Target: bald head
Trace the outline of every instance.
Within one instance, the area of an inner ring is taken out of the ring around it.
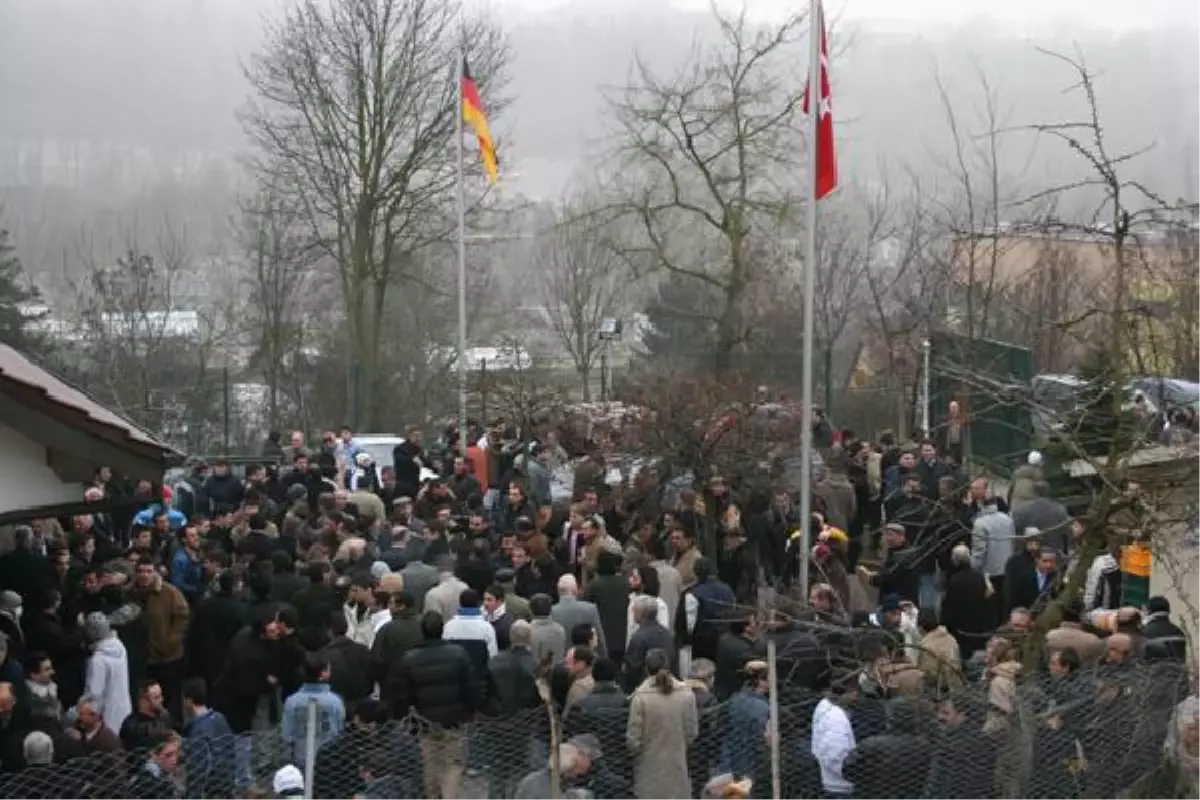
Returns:
[[[1116,633],[1109,636],[1106,641],[1106,661],[1111,664],[1126,664],[1132,660],[1134,643],[1132,637],[1125,633]]]

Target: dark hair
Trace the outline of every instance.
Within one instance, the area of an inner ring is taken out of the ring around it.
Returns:
[[[439,640],[442,638],[444,626],[444,620],[439,612],[430,610],[424,613],[421,619],[421,624],[422,632],[427,640],[432,641]]]
[[[289,552],[282,550],[274,550],[271,554],[271,562],[277,575],[282,574],[294,572],[294,562]]]
[[[574,660],[588,665],[590,669],[594,664],[596,659],[594,651],[589,646],[583,645],[577,645],[573,647],[573,654]]]
[[[705,557],[701,556],[696,558],[693,564],[693,572],[698,582],[711,575],[711,562]]]
[[[233,570],[229,569],[223,569],[219,574],[217,578],[219,594],[223,596],[232,596],[236,581],[236,576]]]
[[[345,636],[348,632],[349,628],[349,624],[344,613],[340,611],[334,611],[329,614],[329,630],[333,637]]]
[[[503,601],[506,595],[503,587],[498,584],[491,584],[486,588],[485,593],[491,595],[497,599]]]
[[[469,588],[464,590],[460,593],[459,602],[461,608],[478,608],[480,605],[480,595],[473,589]]]
[[[35,651],[27,654],[23,662],[24,671],[27,675],[39,672],[44,662],[51,660],[50,656],[47,652],[41,651]]]
[[[350,585],[353,588],[360,588],[375,589],[376,581],[373,575],[370,572],[360,571],[351,576]]]
[[[369,697],[367,697],[357,703],[354,709],[353,716],[368,724],[374,723],[382,725],[387,721],[388,715],[386,706],[382,701]]]
[[[380,608],[387,608],[390,604],[392,593],[390,590],[380,589],[376,588],[372,593],[373,600],[376,606]]]
[[[606,550],[600,552],[597,558],[597,573],[601,575],[615,575],[620,571],[622,560],[622,555],[618,553],[613,553]]]
[[[658,571],[654,567],[644,566],[637,569],[641,584],[641,590],[644,594],[656,597],[660,595],[661,588]]]
[[[927,633],[932,631],[937,628],[939,624],[938,616],[934,608],[920,608],[918,612],[917,623],[919,628],[922,633]]]
[[[536,594],[530,600],[530,608],[531,614],[535,617],[547,617],[551,613],[552,605],[551,598],[545,594]]]
[[[572,646],[585,646],[589,645],[595,632],[594,626],[589,623],[580,623],[573,626],[570,632],[570,642]]]
[[[139,699],[143,697],[148,693],[150,689],[157,686],[161,689],[161,685],[159,681],[154,679],[145,679],[139,684],[137,696]]]
[[[1075,673],[1081,668],[1081,657],[1075,648],[1067,646],[1057,651],[1055,656],[1060,664],[1067,668],[1068,673]]]
[[[198,706],[206,706],[208,703],[208,695],[206,683],[203,678],[195,677],[184,680],[181,691],[183,698]]]
[[[670,660],[665,650],[658,648],[653,648],[647,652],[645,659],[645,669],[648,676],[653,676],[655,686],[660,693],[669,694],[673,690]]]
[[[324,582],[325,577],[329,572],[331,568],[328,562],[314,562],[309,564],[306,571],[311,584],[319,584]]]
[[[392,598],[393,601],[398,601],[403,608],[408,609],[414,608],[416,604],[413,594],[407,590],[401,590],[403,591],[393,593]]]
[[[595,681],[615,681],[618,674],[618,670],[615,662],[607,658],[597,658],[592,662],[591,671],[592,676]]]
[[[305,682],[312,683],[320,681],[323,673],[329,669],[329,660],[323,657],[318,653],[309,653],[304,659],[303,673]]]

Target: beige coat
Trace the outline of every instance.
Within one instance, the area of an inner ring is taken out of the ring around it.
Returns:
[[[430,589],[426,594],[423,607],[425,612],[432,611],[439,612],[444,621],[448,621],[458,613],[460,606],[460,594],[467,589],[468,585],[450,573],[445,573],[440,576],[438,585]]]
[[[627,727],[627,742],[635,763],[635,796],[644,800],[648,798],[691,798],[691,790],[686,751],[698,734],[698,718],[694,693],[686,684],[672,678],[670,693],[659,692],[653,676],[643,681],[632,696]]]
[[[1102,640],[1094,634],[1084,630],[1079,626],[1065,623],[1059,627],[1047,632],[1045,639],[1047,652],[1051,652],[1070,647],[1074,649],[1079,656],[1083,666],[1093,666],[1105,656],[1105,646]]]
[[[917,666],[931,686],[935,686],[939,693],[960,688],[963,684],[960,650],[957,642],[942,625],[924,635],[921,640]]]
[[[695,562],[699,554],[694,546],[684,553],[676,557],[673,565],[678,573],[680,580],[680,588],[681,592],[692,586],[696,583],[696,578],[694,568]]]

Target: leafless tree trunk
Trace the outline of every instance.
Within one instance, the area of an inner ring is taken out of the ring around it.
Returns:
[[[591,402],[590,375],[605,342],[599,334],[604,318],[616,316],[628,279],[622,273],[620,260],[608,232],[586,209],[577,210],[567,207],[562,210],[554,227],[542,239],[536,256],[545,312],[555,335],[569,355],[580,380],[584,402]]]
[[[271,184],[265,183],[255,196],[244,201],[241,208],[240,235],[252,268],[245,280],[248,284],[248,302],[245,312],[250,334],[256,346],[255,358],[265,379],[268,405],[267,422],[270,429],[279,431],[281,423],[281,398],[285,371],[288,365],[295,366],[297,349],[301,346],[306,294],[311,284],[314,251],[306,247],[298,211]]]

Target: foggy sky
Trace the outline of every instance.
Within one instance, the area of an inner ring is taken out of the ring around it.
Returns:
[[[234,184],[245,142],[235,112],[246,101],[241,66],[258,45],[261,18],[286,6],[285,0],[0,0],[0,204],[5,205],[4,224],[20,237],[31,270],[49,258],[60,226],[101,225],[126,213],[128,207],[159,208],[165,192],[188,207],[216,204],[196,216],[221,217],[221,195]],[[1072,77],[1034,49],[1035,44],[1064,50],[1076,41],[1101,77],[1097,88],[1111,144],[1119,150],[1154,143],[1154,149],[1130,169],[1165,195],[1196,197],[1200,91],[1197,3],[1178,0],[1144,0],[1136,5],[1103,0],[831,0],[828,9],[837,36],[852,37],[852,47],[831,65],[842,170],[849,178],[869,182],[883,163],[930,168],[946,150],[945,127],[933,92],[932,71],[940,72],[971,131],[978,101],[971,70],[976,63],[993,81],[1010,125],[1076,117],[1081,106],[1060,93]],[[665,70],[682,63],[696,37],[711,29],[705,0],[659,0],[468,0],[468,7],[485,10],[506,27],[513,45],[512,106],[495,124],[508,174],[504,192],[544,198],[556,195],[604,148],[604,89],[624,83],[635,51]],[[1004,144],[1011,171],[1024,184],[1044,186],[1076,168],[1060,151],[1036,150],[1015,137]],[[807,6],[806,0],[754,0],[749,7],[755,19],[769,20]]]

